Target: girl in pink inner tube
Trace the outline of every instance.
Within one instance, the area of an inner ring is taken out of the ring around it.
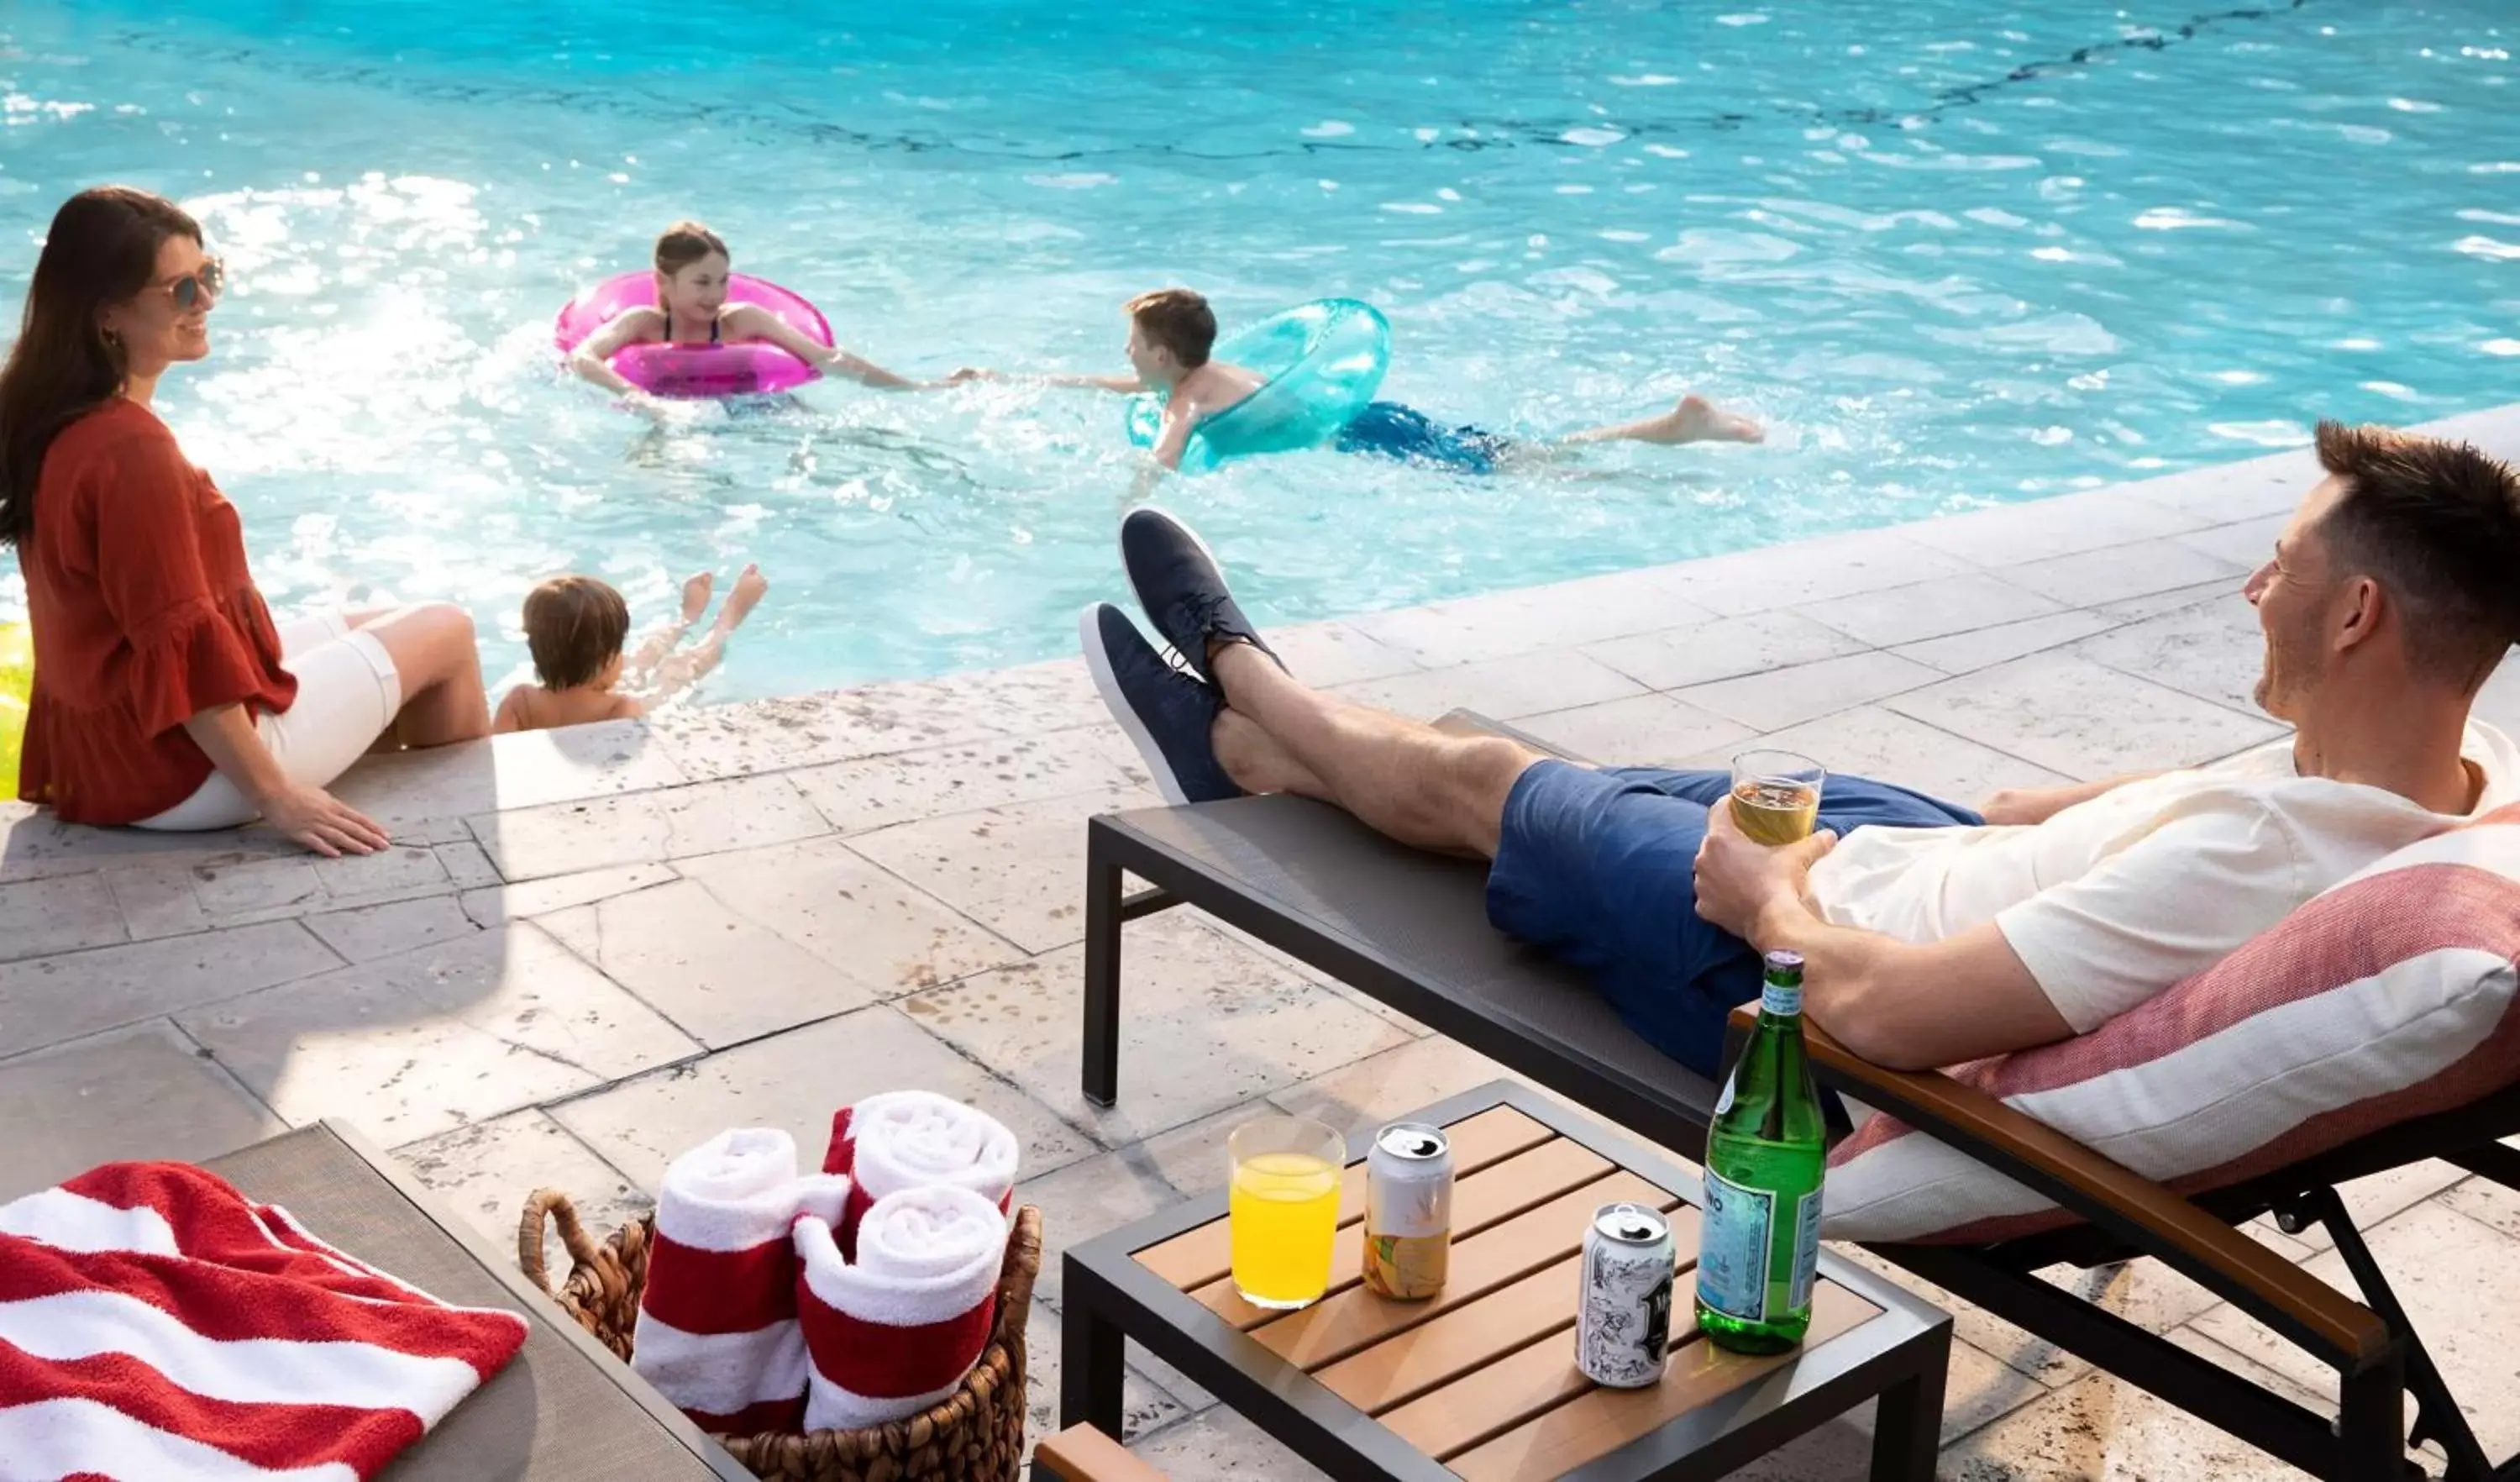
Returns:
[[[626,308],[569,350],[568,366],[581,378],[616,393],[626,403],[652,413],[663,405],[660,398],[633,383],[608,363],[620,351],[639,344],[705,346],[764,341],[820,370],[883,389],[925,389],[946,383],[913,381],[834,345],[822,343],[757,303],[730,302],[731,255],[723,240],[697,220],[675,222],[657,238],[653,251],[657,303]]]

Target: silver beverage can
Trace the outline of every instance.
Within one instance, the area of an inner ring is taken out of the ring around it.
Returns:
[[[1369,1157],[1362,1279],[1367,1288],[1387,1299],[1421,1300],[1438,1294],[1448,1278],[1454,1164],[1449,1139],[1442,1129],[1423,1123],[1399,1123],[1384,1127],[1377,1135]]]
[[[1576,1335],[1578,1367],[1587,1377],[1605,1387],[1636,1388],[1656,1383],[1662,1375],[1667,1352],[1676,1263],[1675,1248],[1666,1217],[1649,1206],[1618,1201],[1598,1208],[1583,1243]]]

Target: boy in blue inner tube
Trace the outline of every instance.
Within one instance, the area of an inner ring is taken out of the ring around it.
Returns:
[[[1140,295],[1124,305],[1132,324],[1125,349],[1133,373],[1125,376],[1059,375],[1031,378],[1053,385],[1089,387],[1126,393],[1160,392],[1166,399],[1161,427],[1151,452],[1163,470],[1178,470],[1189,439],[1199,424],[1244,401],[1267,382],[1258,373],[1209,356],[1218,335],[1216,316],[1203,296],[1187,289],[1164,289]],[[1371,402],[1340,430],[1333,444],[1337,450],[1391,458],[1463,472],[1488,474],[1507,462],[1543,457],[1576,445],[1614,441],[1675,445],[1702,441],[1758,442],[1766,435],[1755,420],[1722,410],[1694,394],[1682,397],[1669,411],[1642,420],[1595,427],[1551,440],[1516,438],[1468,426],[1447,427],[1399,402]],[[954,381],[1010,379],[1003,372],[968,369],[955,373]]]

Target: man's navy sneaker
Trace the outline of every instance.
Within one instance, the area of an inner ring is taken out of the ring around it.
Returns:
[[[1166,662],[1120,608],[1106,603],[1087,606],[1079,622],[1081,646],[1097,691],[1147,764],[1161,794],[1173,804],[1218,800],[1242,795],[1215,757],[1211,733],[1225,700],[1212,686]]]

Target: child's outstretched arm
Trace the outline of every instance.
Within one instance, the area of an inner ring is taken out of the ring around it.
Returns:
[[[1008,372],[987,368],[966,367],[956,371],[946,379],[949,385],[976,382],[1023,381],[1051,387],[1095,389],[1120,393],[1142,393],[1149,388],[1135,375],[1120,376],[1055,373]]]

